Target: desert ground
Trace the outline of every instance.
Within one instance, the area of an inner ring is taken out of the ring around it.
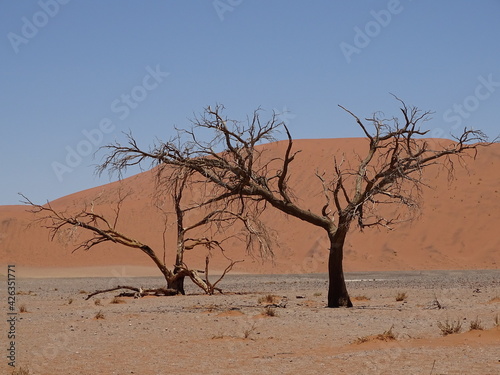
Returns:
[[[146,375],[174,373],[233,374],[451,374],[498,374],[500,370],[500,331],[498,318],[500,311],[500,277],[498,270],[454,271],[357,272],[347,274],[347,285],[356,307],[349,309],[326,309],[327,274],[275,275],[229,274],[220,284],[225,294],[205,295],[187,280],[187,295],[170,297],[114,298],[120,291],[110,292],[85,299],[92,291],[123,285],[155,287],[164,285],[160,277],[131,277],[118,268],[113,278],[92,277],[80,278],[17,278],[17,307],[27,311],[18,315],[16,344],[17,348],[17,365],[37,375],[76,374],[137,374]],[[461,332],[444,336],[438,325],[461,322]],[[2,362],[3,373],[10,373],[5,358]],[[483,330],[469,330],[474,322]],[[404,300],[395,301],[399,293]]]

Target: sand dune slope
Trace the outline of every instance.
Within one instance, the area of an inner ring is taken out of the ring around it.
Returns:
[[[500,217],[500,144],[481,149],[476,159],[466,158],[467,169],[456,166],[456,180],[450,184],[445,171],[429,170],[425,175],[426,181],[435,189],[424,189],[421,215],[417,221],[397,227],[394,231],[368,229],[361,233],[354,227],[346,245],[345,266],[346,271],[433,269],[496,269],[500,263],[500,237],[496,232]],[[0,264],[15,264],[22,268],[63,269],[74,268],[74,276],[92,272],[90,268],[83,271],[83,267],[102,267],[103,273],[119,266],[152,266],[150,259],[138,250],[105,244],[91,250],[72,253],[74,243],[68,240],[68,233],[49,240],[48,230],[35,224],[28,226],[33,217],[24,206],[0,206]],[[118,228],[154,248],[159,253],[163,253],[163,216],[154,207],[153,200],[154,184],[151,172],[146,172],[117,183],[113,183],[67,196],[52,202],[53,207],[71,212],[95,201],[95,209],[111,216],[116,203],[119,190],[132,193],[123,206]],[[244,246],[236,241],[228,242],[227,254],[234,259],[246,259],[234,269],[239,272],[260,273],[305,273],[326,271],[327,241],[321,230],[293,218],[288,218],[273,210],[268,210],[264,217],[275,231],[280,247],[275,249],[275,262],[263,262],[246,254]],[[355,161],[355,152],[362,153],[366,146],[366,139],[347,139],[295,140],[295,148],[302,150],[294,162],[290,182],[298,200],[308,208],[319,213],[324,202],[321,187],[314,173],[331,170],[333,156],[341,157],[343,153],[348,160]],[[174,218],[171,214],[168,218],[167,247],[167,260],[174,261],[175,231]],[[186,260],[189,266],[203,269],[206,251],[187,253]],[[214,270],[221,270],[228,261],[214,252],[211,264]],[[266,146],[268,156],[278,155],[285,145],[281,142]],[[76,231],[76,240],[85,235]],[[141,275],[147,271],[140,267]]]

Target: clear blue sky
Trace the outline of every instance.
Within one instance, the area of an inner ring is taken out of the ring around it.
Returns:
[[[0,204],[18,204],[20,191],[39,203],[111,181],[107,175],[95,177],[93,152],[100,146],[124,138],[122,132],[131,130],[143,145],[148,145],[157,137],[167,139],[173,135],[173,125],[184,126],[207,105],[224,103],[229,117],[243,119],[259,105],[267,111],[290,111],[286,119],[295,138],[330,138],[363,136],[352,119],[336,105],[342,104],[363,118],[380,109],[388,115],[397,114],[397,105],[389,93],[394,93],[410,104],[435,112],[431,123],[432,135],[445,137],[465,125],[483,129],[493,138],[500,133],[498,109],[500,100],[500,0],[468,1],[393,0],[387,1],[205,0],[201,1],[61,0],[20,1],[0,0]]]

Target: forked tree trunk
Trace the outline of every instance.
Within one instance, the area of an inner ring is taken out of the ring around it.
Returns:
[[[180,268],[176,267],[173,272],[168,269],[163,262],[159,259],[155,253],[148,245],[143,245],[139,248],[148,255],[154,262],[160,271],[163,275],[167,283],[167,288],[177,290],[179,294],[184,294],[184,274],[178,274]]]
[[[173,278],[167,279],[167,288],[176,290],[179,294],[185,295],[184,284],[185,276],[183,275],[181,276],[174,276]]]
[[[330,245],[329,263],[328,264],[329,278],[328,307],[332,308],[345,307],[351,307],[353,306],[348,293],[345,282],[343,268],[343,250],[346,234],[347,236],[348,229],[340,225],[334,233],[329,233]]]
[[[175,266],[173,272],[173,277],[170,283],[167,279],[167,284],[170,284],[173,289],[178,290],[179,294],[185,295],[184,284],[185,274],[181,274],[181,270],[184,264],[183,259],[184,254],[185,250],[185,231],[183,223],[184,216],[184,212],[181,208],[180,203],[182,197],[182,193],[184,188],[184,184],[186,180],[184,179],[180,189],[177,194],[173,196],[175,204],[176,213],[177,219],[177,245]]]
[[[170,278],[167,278],[167,288],[177,290],[178,294],[182,294],[183,295],[187,293],[184,290],[184,279],[187,277],[184,275],[178,275],[179,269],[177,268],[175,269],[174,270],[174,276]]]

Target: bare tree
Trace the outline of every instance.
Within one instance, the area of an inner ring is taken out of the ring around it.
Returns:
[[[166,220],[170,214],[161,208],[160,204],[169,194],[173,203],[175,222],[177,239],[175,265],[173,271],[174,275],[181,274],[175,280],[175,288],[184,294],[184,279],[186,275],[184,270],[188,268],[184,260],[185,253],[199,247],[205,247],[209,252],[216,248],[230,263],[223,272],[221,277],[213,285],[208,278],[208,268],[210,256],[206,256],[205,272],[205,280],[195,280],[197,284],[207,293],[212,295],[215,290],[222,291],[215,287],[222,279],[239,261],[234,261],[227,256],[222,243],[235,236],[228,236],[224,234],[226,228],[245,218],[244,213],[233,204],[231,197],[214,195],[214,191],[207,192],[206,180],[196,181],[193,172],[185,168],[172,168],[164,165],[156,170],[156,185],[155,192],[157,207],[162,210]],[[190,198],[190,202],[185,204],[186,194]],[[166,251],[166,245],[164,241],[164,255]],[[200,229],[204,235],[200,235]],[[195,195],[199,196],[198,200]]]
[[[438,164],[445,166],[453,176],[453,157],[460,158],[471,150],[475,152],[478,146],[485,144],[486,138],[481,131],[465,129],[455,141],[433,148],[429,142],[422,138],[427,132],[419,128],[431,115],[408,105],[396,98],[401,105],[402,121],[397,118],[385,119],[374,116],[365,120],[370,126],[342,106],[355,119],[368,141],[366,153],[353,168],[343,159],[334,161],[331,173],[315,173],[322,183],[325,202],[320,211],[314,212],[301,206],[301,201],[295,198],[289,184],[290,170],[298,152],[293,150],[293,140],[287,127],[274,112],[268,121],[262,123],[259,109],[243,123],[223,117],[223,106],[207,107],[200,118],[194,119],[192,128],[180,130],[177,138],[167,142],[159,142],[146,151],[139,148],[133,137],[129,136],[127,145],[117,143],[106,146],[109,152],[100,170],[119,171],[147,160],[155,164],[187,169],[217,188],[217,197],[231,197],[239,202],[241,211],[253,206],[253,212],[257,215],[270,205],[279,210],[325,230],[330,243],[328,268],[329,276],[328,307],[352,307],[345,283],[343,268],[343,251],[346,237],[353,222],[357,223],[360,229],[379,226],[390,228],[398,222],[411,219],[412,212],[418,208],[420,190],[425,184],[422,171],[430,166]],[[260,144],[274,140],[280,130],[286,134],[287,142],[286,149],[280,158],[266,158]],[[391,213],[384,209],[388,206],[395,206],[397,211]],[[206,142],[202,139],[202,135],[206,137],[207,131],[211,134]],[[402,217],[401,209],[409,214]]]
[[[184,207],[182,202],[186,189],[195,185],[189,178],[193,174],[175,171],[169,175],[168,184],[164,179],[162,183],[170,188],[174,207],[174,214],[169,215],[156,200],[156,208],[161,209],[165,217],[163,236],[163,257],[159,256],[150,246],[119,231],[117,227],[123,204],[128,195],[123,195],[120,190],[112,220],[101,213],[97,213],[98,198],[74,214],[70,215],[65,212],[56,210],[50,203],[43,205],[36,204],[23,195],[24,203],[32,206],[31,212],[38,215],[37,221],[50,230],[52,240],[59,234],[66,230],[73,232],[81,228],[91,236],[79,242],[73,251],[81,249],[88,250],[104,243],[110,242],[141,250],[154,262],[166,280],[167,288],[162,288],[147,290],[141,290],[140,295],[153,294],[162,295],[185,294],[184,285],[184,280],[187,276],[198,286],[208,294],[213,294],[215,290],[223,292],[216,286],[222,279],[239,261],[232,260],[225,253],[222,244],[227,238],[215,240],[212,234],[216,235],[217,230],[212,230],[212,225],[220,226],[224,222],[234,221],[239,218],[225,208],[211,209],[209,202],[196,202],[194,206]],[[213,285],[208,279],[207,275],[204,280],[199,273],[208,273],[209,256],[207,256],[204,270],[191,269],[184,261],[184,252],[202,246],[210,252],[213,248],[220,250],[229,263],[222,275]],[[171,268],[166,265],[166,254],[169,247],[165,240],[165,235],[168,228],[168,216],[176,217],[175,226],[177,230],[177,240],[175,264]],[[188,212],[194,213],[195,209],[205,208],[204,213],[198,213],[198,217],[189,225],[185,226],[185,217]],[[122,289],[140,290],[138,288],[127,286],[119,286],[115,288],[95,292],[89,296],[113,290]],[[192,237],[186,236],[200,228],[204,229],[205,236]],[[161,192],[157,192],[158,200]]]

